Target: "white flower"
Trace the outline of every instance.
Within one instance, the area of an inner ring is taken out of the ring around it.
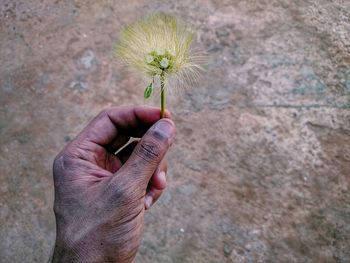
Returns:
[[[169,66],[169,60],[166,58],[162,58],[162,60],[160,62],[160,67],[163,69],[167,69]]]
[[[163,48],[157,48],[155,51],[158,56],[161,56],[165,55],[165,49]]]
[[[148,54],[147,54],[145,59],[148,64],[150,64],[154,61],[154,57],[152,55]]]

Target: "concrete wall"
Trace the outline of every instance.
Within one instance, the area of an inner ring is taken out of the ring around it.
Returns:
[[[168,105],[177,126],[177,139],[169,155],[168,189],[157,205],[147,213],[144,239],[137,258],[137,262],[350,262],[350,2],[339,0],[247,0],[121,1],[103,0],[99,1],[1,0],[0,8],[0,262],[45,262],[50,254],[55,236],[55,226],[52,208],[53,199],[52,162],[58,151],[80,131],[92,117],[105,107],[124,104],[143,104],[143,90],[146,80],[132,74],[114,60],[112,50],[122,26],[152,12],[163,11],[179,16],[197,28],[197,45],[209,53],[208,70],[198,85],[171,99]],[[157,97],[148,104],[158,105]]]

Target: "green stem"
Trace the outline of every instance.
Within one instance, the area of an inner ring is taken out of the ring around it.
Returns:
[[[162,72],[160,76],[161,92],[161,116],[159,117],[164,118],[165,108],[165,79],[164,72]]]

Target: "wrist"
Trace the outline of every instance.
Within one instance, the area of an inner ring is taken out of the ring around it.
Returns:
[[[56,239],[56,243],[55,244],[53,253],[51,263],[56,263],[61,262],[59,263],[74,262],[84,262],[84,258],[82,258],[79,247],[74,248],[65,244],[61,241]]]
[[[70,262],[83,263],[105,263],[107,262],[130,263],[134,262],[135,255],[128,253],[123,249],[110,248],[106,248],[105,244],[102,242],[93,242],[90,240],[82,240],[78,243],[73,245],[73,244],[68,245],[67,243],[60,240],[56,239],[54,250],[52,256],[51,263],[66,263]]]

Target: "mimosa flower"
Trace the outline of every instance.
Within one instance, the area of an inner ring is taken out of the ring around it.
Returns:
[[[194,35],[191,29],[184,24],[178,21],[175,17],[163,14],[158,14],[149,17],[134,24],[126,26],[121,35],[120,40],[115,50],[116,56],[129,66],[144,74],[148,75],[152,79],[151,83],[147,86],[144,94],[146,99],[150,96],[154,87],[154,78],[159,76],[161,85],[162,111],[164,113],[164,103],[165,97],[164,90],[166,80],[171,77],[177,81],[177,84],[183,85],[196,79],[201,68],[200,63],[202,56],[194,55],[191,50],[191,45]]]

